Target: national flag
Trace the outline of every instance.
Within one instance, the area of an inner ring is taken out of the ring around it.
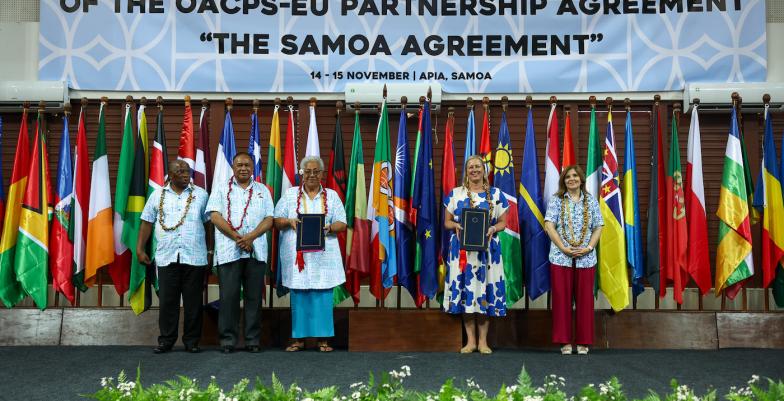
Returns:
[[[433,161],[432,129],[431,118],[430,99],[426,99],[423,107],[422,128],[422,136],[418,155],[416,171],[417,175],[414,181],[414,193],[412,206],[417,209],[415,226],[416,230],[416,239],[420,249],[420,263],[419,281],[421,294],[430,299],[434,299],[439,288],[438,277],[438,255],[441,244],[439,240],[439,223],[435,191]]]
[[[356,307],[360,300],[360,279],[369,274],[370,256],[370,222],[367,218],[367,192],[365,186],[365,178],[363,156],[363,145],[360,131],[359,114],[358,110],[355,114],[355,120],[352,143],[352,150],[350,162],[345,206],[347,225],[346,256],[348,261],[346,267],[346,279],[345,288],[351,295]]]
[[[669,159],[667,175],[667,197],[666,208],[667,223],[666,227],[667,245],[666,253],[667,258],[666,269],[666,280],[673,282],[673,297],[678,304],[682,304],[683,300],[682,295],[688,281],[687,261],[688,231],[686,217],[685,198],[683,189],[682,170],[680,159],[680,151],[678,137],[678,127],[677,114],[673,112]]]
[[[75,294],[72,282],[74,245],[69,235],[72,209],[73,193],[73,176],[69,135],[68,114],[64,114],[63,119],[63,130],[60,143],[57,179],[57,189],[54,200],[54,217],[51,224],[50,243],[51,253],[49,261],[52,275],[52,284],[54,291],[62,293],[73,306],[75,299]]]
[[[259,183],[263,182],[262,177],[262,169],[261,152],[260,137],[258,116],[258,112],[255,107],[251,117],[251,127],[250,131],[248,152],[251,156],[253,164],[253,175],[252,179]]]
[[[418,278],[413,265],[415,240],[412,221],[410,219],[411,206],[409,202],[409,196],[411,192],[411,167],[409,157],[407,130],[407,114],[405,108],[400,111],[395,158],[394,183],[394,207],[396,242],[398,283],[406,288],[415,301],[419,295]]]
[[[214,174],[212,180],[212,187],[214,188],[220,185],[225,185],[233,175],[232,165],[233,159],[236,154],[235,138],[231,115],[231,108],[228,108],[225,114],[224,126],[218,147],[215,164]]]
[[[563,156],[563,161],[561,165],[562,168],[573,165],[576,165],[577,163],[574,151],[574,146],[572,137],[570,112],[566,111],[564,115],[564,133]]]
[[[506,304],[510,307],[523,297],[523,260],[521,252],[519,212],[515,186],[515,176],[510,134],[507,123],[506,110],[502,114],[498,139],[498,143],[494,158],[494,185],[501,191],[501,195],[510,203],[506,213],[506,228],[498,234],[503,260],[506,300]],[[533,138],[533,130],[530,134]]]
[[[2,178],[2,174],[0,171],[0,234],[2,231],[3,221],[5,213],[5,204],[4,181]],[[0,144],[2,140],[2,116],[0,116]],[[2,165],[2,158],[0,154],[0,165]]]
[[[113,227],[114,237],[115,259],[110,268],[110,273],[116,286],[120,285],[118,293],[123,294],[128,290],[130,283],[131,267],[133,254],[136,249],[130,250],[123,238],[126,231],[125,225],[131,223],[130,210],[135,210],[134,202],[137,198],[131,198],[131,187],[133,176],[135,153],[131,113],[131,107],[128,102],[125,107],[125,116],[120,158],[117,173],[115,192],[114,217]]]
[[[284,148],[283,165],[281,191],[282,195],[287,189],[298,185],[299,179],[297,163],[298,164],[296,149],[296,138],[294,132],[295,125],[294,118],[294,111],[293,106],[289,105],[288,108],[289,114]]]
[[[315,103],[311,101],[311,105],[309,107],[309,125],[308,134],[305,157],[315,156],[316,157],[320,157],[320,151],[315,109]]]
[[[719,231],[716,261],[715,292],[718,296],[721,291],[751,277],[754,273],[754,268],[752,254],[752,245],[751,226],[746,187],[746,181],[740,134],[734,107],[731,113],[731,127],[726,148],[721,189],[717,214],[719,218]],[[732,293],[728,291],[727,296],[733,299],[737,292]]]
[[[138,132],[134,147],[133,163],[128,190],[125,213],[122,217],[124,222],[122,236],[123,243],[131,251],[130,276],[129,287],[130,291],[129,300],[130,306],[137,315],[149,309],[152,300],[151,293],[151,285],[154,278],[154,270],[150,270],[148,275],[148,266],[139,262],[136,253],[138,233],[141,222],[141,213],[145,205],[148,191],[148,178],[145,172],[145,167],[147,158],[145,146],[148,142],[148,134],[146,116],[144,111],[145,107],[142,103],[138,110]]]
[[[411,171],[411,180],[409,196],[409,220],[415,225],[417,218],[417,209],[414,200],[414,194],[416,187],[416,181],[418,174],[418,161],[420,157],[423,128],[423,117],[424,103],[421,103],[418,112],[417,134],[415,141],[413,160]],[[413,270],[417,277],[418,294],[415,300],[416,307],[421,307],[427,299],[422,293],[420,284],[421,282],[422,249],[419,241],[415,241],[414,250],[414,263]]]
[[[73,269],[72,284],[81,291],[86,291],[85,280],[87,241],[87,217],[89,213],[90,185],[89,159],[87,148],[87,137],[85,125],[84,106],[83,104],[79,117],[76,148],[74,154],[73,194],[69,227],[69,235],[73,243]]]
[[[524,276],[528,297],[533,300],[550,290],[549,257],[550,240],[544,230],[544,219],[545,211],[540,186],[540,180],[532,110],[529,106],[528,111],[524,150],[519,189],[519,197],[517,202],[522,235]]]
[[[51,190],[48,171],[48,159],[45,135],[46,131],[43,111],[39,109],[36,127],[36,134],[30,159],[29,170],[29,177],[22,201],[19,219],[18,236],[14,266],[17,279],[25,293],[31,297],[38,308],[43,311],[47,305],[47,301],[49,242],[49,221],[51,210]]]
[[[558,182],[560,177],[561,167],[559,164],[560,158],[558,146],[559,142],[559,128],[557,114],[557,105],[554,101],[551,106],[550,114],[548,118],[547,131],[548,133],[545,153],[546,157],[545,162],[545,176],[543,196],[543,204],[546,208],[550,199],[558,190]]]
[[[639,206],[637,175],[633,133],[631,117],[631,112],[627,109],[625,131],[625,153],[622,186],[623,208],[624,214],[626,249],[626,261],[632,272],[632,286],[633,296],[636,297],[644,291],[644,271]]]
[[[472,104],[469,109],[469,113],[467,121],[466,134],[466,138],[464,156],[463,162],[464,161],[462,177],[464,180],[465,176],[465,163],[468,159],[472,155],[476,154],[476,136],[474,108]],[[443,237],[447,237],[448,242],[448,234]]]
[[[454,146],[454,113],[449,113],[446,125],[441,171],[441,184],[440,225],[442,229],[439,267],[438,273],[439,293],[443,293],[448,260],[451,236],[454,232],[453,230],[446,230],[444,227],[446,212],[446,200],[456,185],[456,176]],[[473,126],[473,108],[469,119]],[[471,141],[476,141],[473,137]],[[470,157],[473,153],[466,156]]]
[[[784,308],[784,260],[782,263],[776,270],[774,281],[771,286],[776,305],[780,308]],[[781,153],[778,179],[779,183],[784,182],[784,135],[782,135]]]
[[[608,121],[602,170],[601,197],[599,201],[600,210],[605,224],[600,237],[598,249],[598,265],[599,287],[606,297],[614,311],[619,312],[627,306],[629,301],[628,290],[629,285],[624,254],[626,249],[624,239],[624,216],[622,206],[622,200],[618,177],[618,166],[612,118],[612,107],[608,111]]]
[[[201,109],[199,124],[199,134],[196,145],[196,156],[193,174],[194,185],[200,187],[209,193],[211,189],[212,177],[212,169],[210,164],[206,158],[210,156],[209,135],[209,112],[207,106],[203,105]],[[163,152],[164,156],[167,153]]]
[[[165,136],[163,111],[161,107],[158,112],[156,120],[156,133],[152,149],[150,152],[150,161],[148,183],[146,196],[149,198],[153,192],[164,187],[166,179],[168,175],[168,155]],[[148,254],[150,259],[154,259],[157,246],[157,240],[153,234]],[[200,186],[199,182],[203,185],[207,183],[204,174],[196,174],[194,177],[194,185]],[[199,165],[199,155],[197,151],[197,168]],[[149,269],[150,277],[154,277],[154,271],[150,272]],[[204,164],[202,157],[202,166]]]
[[[745,135],[742,128],[741,121],[741,115],[736,112],[736,121],[738,128],[744,171],[746,196],[748,207],[750,224],[754,225],[758,223],[760,219],[757,209],[753,207],[752,203],[754,198],[753,194],[754,190],[754,186],[750,169],[751,165],[748,158],[745,140]],[[725,293],[729,299],[734,299],[737,294],[745,285],[747,281],[744,279],[736,282],[732,285],[727,287]],[[740,105],[733,102],[733,108],[740,108]]]
[[[479,154],[483,157],[486,173],[491,185],[492,183],[493,176],[492,155],[492,149],[490,143],[490,126],[489,105],[485,102],[483,121],[479,147]],[[465,160],[464,161],[464,171],[465,169]]]
[[[279,104],[275,104],[272,118],[268,152],[268,159],[266,180],[266,184],[273,198],[273,203],[276,204],[280,198],[281,194],[281,187],[283,163],[283,150],[281,146],[280,137]],[[267,236],[269,255],[268,263],[271,272],[270,281],[274,280],[273,277],[277,278],[278,263],[278,248],[279,232],[273,227],[271,235]]]
[[[22,206],[22,201],[27,185],[30,164],[29,135],[27,121],[27,107],[24,107],[17,142],[11,179],[8,191],[7,207],[3,220],[2,236],[0,238],[0,300],[9,308],[14,306],[24,298],[24,293],[20,284],[17,279],[16,273],[14,268],[18,235],[19,220]]]
[[[600,199],[599,188],[600,188],[602,173],[602,143],[599,136],[598,129],[598,125],[596,117],[596,107],[592,102],[591,107],[589,131],[589,141],[587,151],[587,162],[585,171],[586,177],[586,191],[598,200]]]
[[[392,202],[393,188],[393,171],[390,147],[386,97],[382,103],[381,113],[376,134],[376,145],[374,155],[374,163],[367,208],[367,217],[371,222],[371,242],[372,246],[371,259],[371,282],[370,289],[372,294],[379,300],[383,301],[393,283],[397,268],[396,261],[394,220],[394,206]]]
[[[296,139],[294,133],[294,111],[293,106],[289,105],[288,108],[289,114],[286,135],[283,158],[280,194],[283,194],[289,188],[296,186],[299,178],[297,172]],[[282,285],[282,277],[280,269],[276,269],[276,293],[279,298],[288,293],[288,289]]]
[[[179,142],[178,157],[179,160],[184,160],[193,171],[194,169],[196,156],[195,139],[194,134],[192,110],[189,96],[185,96],[185,107]]]
[[[109,274],[116,272],[111,267],[115,260],[113,228],[113,214],[110,189],[108,161],[106,149],[105,116],[106,101],[102,100],[99,110],[99,120],[98,133],[93,158],[91,179],[90,184],[87,235],[86,256],[84,282],[90,288],[95,282],[99,269],[105,266],[109,266]],[[124,284],[121,280],[115,280],[114,285],[118,294],[122,295],[127,289],[127,283]]]
[[[661,254],[666,250],[665,234],[666,226],[666,187],[665,168],[662,133],[662,125],[659,102],[655,102],[654,113],[652,120],[651,137],[650,175],[649,200],[647,212],[646,257],[646,265],[645,275],[649,284],[653,287],[654,291],[663,297],[666,292],[666,286],[661,283],[665,276],[661,273],[665,268],[665,261]]]
[[[708,246],[708,238],[702,163],[700,131],[698,109],[698,104],[694,104],[692,111],[687,150],[686,201],[686,205],[688,220],[688,255],[687,268],[689,273],[699,288],[702,295],[706,294],[712,286]]]
[[[346,175],[342,133],[340,117],[340,110],[338,110],[336,117],[336,122],[328,164],[328,170],[326,180],[326,187],[335,191],[338,195],[342,203],[345,204],[346,190]],[[334,288],[333,293],[333,300],[336,305],[351,296],[343,284]],[[337,237],[344,269],[347,261],[346,256],[346,232],[337,233]]]
[[[763,275],[762,288],[768,288],[775,278],[776,271],[784,256],[784,209],[781,184],[779,180],[780,175],[773,136],[772,119],[769,113],[769,105],[765,105],[765,123],[762,164],[754,197],[754,206],[761,214],[763,224],[762,239],[762,271]]]

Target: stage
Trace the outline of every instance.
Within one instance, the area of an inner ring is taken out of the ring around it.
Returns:
[[[732,386],[744,386],[752,375],[777,379],[784,379],[784,349],[650,350],[595,349],[587,356],[561,356],[555,349],[511,350],[498,349],[491,355],[447,353],[381,353],[336,351],[331,353],[320,353],[314,350],[287,353],[278,348],[266,349],[257,355],[244,352],[224,355],[214,347],[206,347],[201,354],[186,354],[179,343],[175,351],[161,355],[153,355],[151,347],[92,346],[70,347],[60,346],[0,347],[0,400],[79,400],[79,395],[98,391],[102,377],[115,376],[123,369],[132,378],[140,365],[144,386],[186,375],[206,384],[213,375],[222,388],[229,388],[240,379],[260,377],[268,385],[273,371],[286,386],[296,381],[302,388],[313,390],[334,384],[346,391],[353,382],[367,381],[368,371],[377,374],[409,365],[412,375],[403,381],[407,388],[422,390],[437,390],[446,379],[454,377],[460,381],[471,378],[490,394],[496,394],[502,383],[513,384],[524,365],[536,384],[541,384],[545,375],[554,374],[565,378],[567,395],[590,383],[600,384],[613,376],[618,377],[626,394],[631,397],[642,398],[651,389],[660,393],[668,391],[671,378],[693,387],[701,396],[710,388],[716,388],[721,396]]]

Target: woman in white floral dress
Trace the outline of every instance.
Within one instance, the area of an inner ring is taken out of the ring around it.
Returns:
[[[444,228],[452,232],[450,239],[443,307],[447,313],[464,315],[464,324],[467,335],[467,344],[461,349],[461,353],[470,353],[477,350],[487,355],[492,352],[487,343],[487,334],[489,326],[488,316],[498,317],[506,315],[506,300],[503,265],[500,242],[496,233],[503,231],[506,226],[506,212],[509,205],[499,189],[489,186],[482,157],[474,155],[466,161],[466,173],[463,185],[455,188],[444,201],[446,208]],[[487,234],[490,238],[488,249],[484,251],[460,251],[459,232],[463,228],[459,219],[462,209],[471,207],[489,209],[491,219]]]

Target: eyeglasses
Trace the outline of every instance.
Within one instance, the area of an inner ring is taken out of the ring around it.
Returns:
[[[303,173],[304,176],[317,176],[321,174],[322,170],[304,170]]]

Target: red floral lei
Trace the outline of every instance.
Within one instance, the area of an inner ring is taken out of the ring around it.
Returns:
[[[244,207],[243,212],[239,225],[235,227],[231,221],[231,200],[230,195],[232,191],[234,176],[231,176],[228,183],[228,189],[226,197],[227,199],[227,221],[229,225],[232,229],[236,231],[240,229],[243,225],[245,219],[247,215],[247,211],[253,194],[253,182],[250,183],[251,187],[248,192],[248,196]]]

